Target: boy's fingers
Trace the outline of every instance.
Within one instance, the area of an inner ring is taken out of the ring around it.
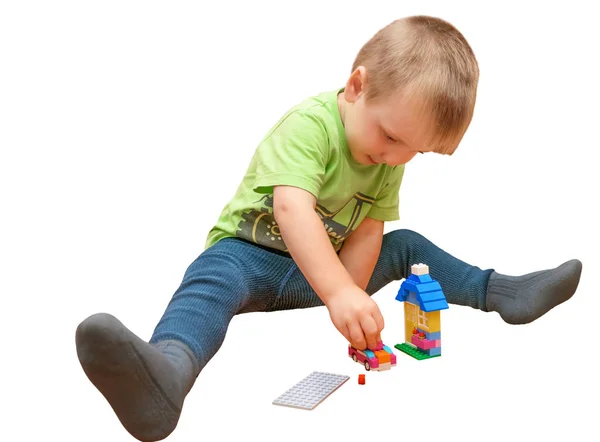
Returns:
[[[379,332],[376,322],[372,316],[368,316],[361,321],[361,326],[366,338],[367,347],[370,349],[373,349],[377,347]]]
[[[373,301],[373,305],[371,309],[370,310],[370,315],[376,323],[377,331],[380,332],[383,330],[384,326],[384,319],[380,309],[379,308],[377,304]]]
[[[339,328],[338,329],[345,338],[350,342],[351,342],[351,336],[348,327],[344,325],[345,326],[343,326]]]
[[[378,336],[374,339],[377,341],[377,345],[375,347],[376,350],[381,350],[383,347],[383,341],[381,339],[381,335],[376,335]]]
[[[384,319],[379,309],[378,309],[373,316],[377,325],[378,331],[381,332],[384,328],[385,324],[384,323]]]
[[[351,322],[353,323],[348,324],[348,328],[350,336],[350,341],[353,347],[357,348],[359,350],[363,350],[367,347],[367,343],[362,329],[359,323],[355,322]]]

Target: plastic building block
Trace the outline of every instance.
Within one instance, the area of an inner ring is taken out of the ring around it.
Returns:
[[[411,268],[411,270],[412,274],[417,275],[421,275],[428,274],[429,272],[429,267],[422,263],[418,263],[420,264],[414,264]]]
[[[365,374],[359,374],[358,377],[358,384],[363,385],[365,384]]]
[[[402,284],[395,299],[404,303],[405,337],[405,343],[395,345],[396,348],[420,360],[441,355],[441,323],[440,318],[441,310],[449,308],[445,296],[439,283],[432,278],[429,273],[429,266],[421,263],[411,266],[411,274]]]
[[[278,405],[309,410],[313,409],[348,380],[349,376],[337,374],[315,371],[293,386],[273,401],[273,405]]]
[[[393,347],[413,357],[418,360],[431,359],[429,358],[441,356],[441,351],[439,354],[435,354],[431,355],[424,352],[406,343],[397,344]]]
[[[433,340],[441,340],[441,332],[439,331],[437,332],[425,332],[426,339]]]
[[[411,342],[418,348],[422,350],[428,350],[436,347],[436,343],[439,341],[433,340],[428,340],[424,338],[421,338],[416,335],[413,335]]]
[[[429,274],[429,268],[424,264],[416,264],[411,267],[411,275],[402,283],[399,291],[395,299],[402,302],[406,301],[411,294],[416,295],[420,309],[425,312],[436,311],[449,308],[445,296],[439,283],[431,278]]]
[[[377,346],[378,350],[372,350],[366,349],[361,351],[350,345],[348,347],[348,354],[354,361],[362,364],[367,371],[374,370],[380,371],[387,370],[396,365],[397,360],[396,356],[390,348],[382,343]]]
[[[377,351],[381,350],[385,347],[384,346],[383,342],[379,341],[376,346],[376,347],[370,350]]]

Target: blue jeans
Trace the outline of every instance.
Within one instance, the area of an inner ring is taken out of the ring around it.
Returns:
[[[237,238],[225,238],[206,250],[188,267],[182,282],[169,303],[151,338],[150,343],[171,339],[182,341],[193,350],[202,368],[214,356],[223,343],[228,326],[234,315],[251,312],[262,312],[323,306],[322,302],[313,290],[291,257],[285,254],[258,246]],[[431,276],[441,284],[448,302],[484,310],[488,280],[493,269],[484,270],[461,261],[447,253],[419,234],[410,230],[395,230],[384,235],[380,256],[366,291],[370,296],[392,281],[398,281],[409,276],[411,264],[424,263],[429,266]]]

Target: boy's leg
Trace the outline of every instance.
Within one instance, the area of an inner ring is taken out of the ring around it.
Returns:
[[[236,239],[224,239],[202,253],[187,269],[181,285],[172,298],[150,341],[146,342],[127,329],[120,321],[108,314],[92,315],[77,327],[76,338],[78,357],[87,376],[106,398],[124,426],[133,436],[142,441],[154,441],[164,439],[173,431],[178,421],[184,400],[199,373],[221,346],[231,319],[237,313],[268,310],[275,299],[281,284],[293,263],[291,258],[276,254]]]
[[[431,277],[439,282],[449,303],[468,306],[485,311],[486,288],[493,269],[482,270],[478,267],[470,265],[454,257],[441,249],[423,236],[413,231],[405,229],[401,229],[384,234],[381,251],[371,279],[366,290],[370,294],[375,293],[391,282],[409,277],[412,264],[424,263],[428,265]]]
[[[400,280],[409,276],[411,265],[417,263],[425,263],[429,265],[432,277],[440,282],[448,302],[483,309],[485,308],[485,293],[488,280],[492,270],[483,270],[465,263],[451,256],[433,244],[423,236],[409,230],[397,230],[384,235],[382,247],[375,269],[366,290],[367,294],[372,295],[391,282]],[[300,271],[296,269],[287,282],[281,295],[273,305],[273,309],[281,310],[310,307],[323,305],[322,301],[316,295]]]
[[[513,324],[523,324],[533,321],[557,305],[569,299],[575,293],[581,273],[581,261],[571,260],[554,269],[540,271],[521,276],[512,276],[502,275],[491,269],[484,270],[461,261],[438,247],[422,235],[410,230],[401,229],[385,234],[379,258],[366,290],[371,296],[390,282],[408,278],[412,264],[424,263],[429,266],[431,276],[439,282],[449,303],[468,306],[485,311],[497,311],[506,322]],[[324,305],[297,268],[286,283],[281,295],[271,308],[279,310],[310,307]]]
[[[466,263],[452,256],[421,235],[411,230],[402,229],[390,232],[384,236],[382,248],[375,270],[367,289],[371,295],[392,281],[409,277],[411,264],[424,263],[429,266],[431,276],[440,283],[448,302],[471,307],[485,311],[497,311],[506,322],[513,324],[525,324],[537,319],[554,307],[569,299],[575,293],[580,277],[582,265],[578,260],[567,261],[557,268],[540,271],[520,276],[501,275],[492,269],[484,270]]]

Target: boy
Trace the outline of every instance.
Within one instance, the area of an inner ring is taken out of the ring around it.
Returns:
[[[571,260],[554,269],[513,277],[472,266],[456,259],[413,231],[399,230],[383,235],[385,221],[398,220],[398,196],[405,165],[418,153],[431,152],[452,155],[471,122],[476,96],[479,73],[476,58],[462,34],[445,20],[420,16],[397,20],[378,32],[360,51],[344,88],[309,98],[286,113],[261,142],[236,193],[209,234],[204,252],[191,264],[148,343],[142,340],[111,315],[97,313],[81,323],[76,332],[77,353],[85,373],[110,403],[124,427],[138,440],[153,441],[167,437],[176,427],[185,398],[201,370],[221,346],[231,317],[240,313],[326,306],[335,327],[358,349],[377,346],[385,322],[371,295],[390,282],[408,277],[410,265],[421,261],[430,265],[432,276],[441,283],[449,302],[498,313],[508,324],[529,323],[574,295],[581,274],[581,261]]]

